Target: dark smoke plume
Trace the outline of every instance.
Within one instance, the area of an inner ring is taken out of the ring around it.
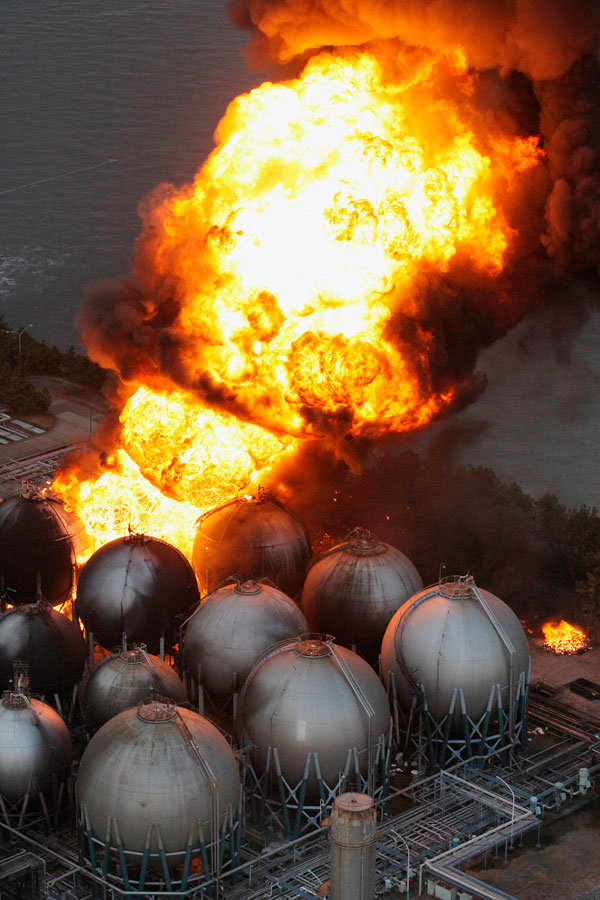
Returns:
[[[518,236],[502,274],[493,277],[475,273],[467,262],[457,257],[444,272],[422,268],[414,284],[414,314],[392,316],[387,338],[398,345],[419,376],[424,390],[443,392],[451,385],[459,385],[452,412],[472,401],[485,386],[485,379],[476,373],[478,354],[525,317],[549,303],[562,322],[579,322],[579,315],[564,316],[566,305],[577,303],[573,279],[595,280],[600,269],[600,66],[596,54],[600,22],[600,4],[595,0],[316,0],[238,0],[231,6],[236,22],[252,30],[253,54],[285,64],[326,48],[371,45],[392,56],[400,47],[431,51],[460,47],[474,73],[474,92],[466,102],[465,115],[485,143],[485,134],[540,135],[547,160],[506,188],[502,201],[503,211]],[[154,263],[157,226],[151,210],[176,189],[162,184],[140,210],[146,228],[136,243],[131,278],[91,288],[79,320],[83,341],[93,359],[116,372],[121,382],[141,382],[158,389],[183,388],[214,408],[275,428],[270,418],[269,395],[259,396],[251,408],[219,382],[218,375],[202,363],[203,344],[211,342],[211,334],[188,334],[179,324],[181,302],[175,277],[156,271]],[[318,426],[338,455],[354,463],[368,451],[364,444],[344,441],[350,418],[347,410],[331,415],[308,405],[303,411],[306,423]],[[419,341],[425,339],[431,350],[428,367],[420,364]],[[209,253],[205,271],[197,271],[198,283],[211,278]],[[564,341],[564,328],[556,329]]]
[[[536,80],[552,79],[564,74],[581,56],[597,51],[600,26],[600,10],[596,0],[233,0],[231,7],[233,20],[254,31],[254,43],[276,60],[282,61],[332,46],[358,46],[377,39],[398,39],[408,45],[442,52],[453,46],[462,48],[471,67],[481,70],[499,68],[505,71],[518,70]]]

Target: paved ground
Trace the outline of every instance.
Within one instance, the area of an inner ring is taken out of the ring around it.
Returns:
[[[36,480],[36,473],[39,473],[39,480],[49,477],[57,466],[60,459],[73,445],[85,443],[97,426],[107,409],[104,399],[100,394],[54,376],[36,376],[33,380],[37,387],[46,387],[50,392],[52,399],[48,414],[17,417],[22,420],[43,428],[45,432],[0,446],[0,499],[14,492],[23,480],[29,479]]]
[[[532,660],[532,669],[531,682],[533,686],[539,681],[556,689],[555,699],[585,714],[587,713],[596,718],[600,717],[600,700],[592,701],[571,692],[569,688],[569,682],[581,677],[596,682],[600,682],[600,646],[580,654],[566,655],[555,654],[543,648],[541,640],[530,638],[528,642]]]
[[[542,829],[541,847],[536,848],[536,831],[526,837],[523,849],[514,851],[505,864],[502,853],[496,860],[491,860],[493,867],[475,872],[476,877],[509,893],[521,900],[600,900],[600,797],[596,797],[587,807]]]

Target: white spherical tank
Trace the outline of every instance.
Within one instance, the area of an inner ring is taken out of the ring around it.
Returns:
[[[255,496],[247,495],[233,499],[203,514],[199,519],[193,549],[192,562],[202,592],[212,591],[231,575],[237,575],[243,579],[267,577],[289,596],[295,597],[302,586],[308,561],[311,555],[311,547],[308,535],[301,522],[294,512],[272,495],[271,490],[260,488]]]
[[[259,773],[265,770],[269,747],[277,749],[282,773],[290,785],[296,784],[303,776],[308,752],[317,753],[323,780],[330,785],[335,784],[346,763],[348,751],[354,748],[360,752],[375,744],[388,731],[390,714],[386,692],[372,668],[358,655],[319,636],[307,635],[273,648],[257,662],[247,679],[242,696],[243,725],[248,739],[253,744],[252,761]],[[363,776],[367,768],[367,753],[361,753],[361,769]]]
[[[148,697],[167,697],[176,703],[183,703],[186,699],[184,687],[179,677],[170,665],[157,656],[146,653],[143,648],[135,648],[117,653],[102,660],[92,671],[82,689],[81,702],[85,717],[93,726],[97,728],[125,709],[135,706]]]
[[[176,854],[185,850],[192,824],[199,820],[204,830],[207,843],[214,839],[213,827],[222,824],[230,809],[238,810],[240,783],[236,759],[228,743],[215,726],[198,714],[170,704],[153,701],[139,707],[125,710],[104,724],[92,738],[82,756],[76,787],[77,802],[80,810],[84,807],[93,836],[100,841],[105,841],[109,819],[117,824],[125,854],[143,851],[149,826],[158,826],[166,853]],[[157,852],[158,841],[154,827],[151,850]]]
[[[0,795],[10,803],[17,803],[27,795],[36,796],[41,792],[46,793],[55,778],[59,783],[66,777],[71,763],[72,753],[71,739],[67,726],[57,712],[43,702],[27,697],[23,694],[6,692],[0,704]]]
[[[394,612],[416,592],[424,587],[417,569],[407,557],[393,546],[377,540],[371,532],[357,528],[348,535],[345,541],[322,555],[310,568],[302,592],[302,606],[311,631],[332,633],[342,645],[352,647],[373,664],[377,661],[384,632]]]
[[[229,584],[215,591],[204,600],[187,625],[184,644],[184,665],[195,678],[200,664],[202,681],[211,696],[224,697],[241,688],[257,658],[269,647],[279,641],[306,633],[307,625],[304,616],[292,599],[271,585],[251,581],[241,584]]]
[[[529,650],[523,629],[515,613],[496,596],[475,586],[471,578],[460,578],[435,585],[419,592],[400,608],[389,623],[382,642],[382,670],[386,679],[393,673],[401,705],[408,709],[415,689],[424,688],[430,713],[436,719],[441,719],[449,710],[454,689],[462,690],[465,699],[467,715],[476,722],[485,711],[492,686],[500,686],[504,709],[508,706],[508,687],[512,675],[514,684],[522,675],[527,679],[529,667]],[[458,716],[461,711],[457,702],[453,715]]]

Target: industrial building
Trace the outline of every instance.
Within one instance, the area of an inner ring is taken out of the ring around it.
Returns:
[[[539,836],[544,820],[589,801],[600,778],[600,720],[591,715],[592,701],[579,697],[579,713],[533,688],[530,650],[522,625],[506,604],[466,576],[447,578],[425,589],[414,566],[402,553],[360,528],[326,554],[312,562],[309,536],[293,512],[266,491],[225,504],[199,520],[191,565],[177,549],[151,536],[131,534],[96,549],[82,567],[77,562],[82,537],[80,525],[51,494],[28,488],[0,504],[0,569],[3,610],[0,620],[0,896],[57,900],[137,898],[329,898],[341,900],[427,895],[460,900],[511,897],[472,871],[511,853],[530,831]]]

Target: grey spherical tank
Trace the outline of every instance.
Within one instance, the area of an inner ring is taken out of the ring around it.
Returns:
[[[268,577],[282,591],[292,598],[298,593],[303,583],[306,567],[311,555],[311,546],[307,532],[294,512],[274,497],[270,491],[260,488],[256,495],[236,498],[200,516],[193,548],[192,561],[202,592],[210,592],[231,575],[239,575],[243,581],[252,578]]]
[[[441,719],[449,710],[455,688],[463,692],[468,716],[475,721],[485,712],[492,685],[505,689],[512,677],[514,683],[522,675],[528,683],[529,652],[525,634],[517,616],[503,601],[489,592],[475,586],[471,577],[448,580],[419,592],[398,610],[388,625],[382,644],[382,671],[387,681],[393,672],[400,703],[409,708],[415,689],[425,689],[429,710],[434,718]],[[457,702],[454,715],[458,717],[460,710]]]
[[[147,535],[131,534],[104,545],[93,554],[82,569],[77,586],[77,611],[87,630],[92,632],[99,643],[107,649],[120,645],[125,633],[129,642],[144,643],[152,652],[158,651],[162,635],[169,642],[172,637],[176,617],[185,615],[199,599],[198,585],[192,568],[180,551],[164,541]]]
[[[0,704],[0,795],[10,803],[17,803],[27,795],[35,796],[41,792],[47,792],[55,778],[60,781],[66,777],[71,763],[72,753],[71,741],[68,729],[61,717],[50,707],[41,701],[29,698],[23,694],[6,692]]]
[[[30,691],[48,697],[70,691],[82,675],[86,657],[86,647],[80,630],[67,616],[48,606],[44,601],[8,609],[0,618],[0,688],[6,690],[13,686],[13,668],[16,662],[26,664]]]
[[[192,823],[200,819],[209,843],[214,829],[222,824],[229,811],[238,807],[240,786],[237,762],[229,744],[214,725],[198,714],[174,705],[154,701],[122,712],[101,727],[92,738],[81,759],[76,786],[77,803],[84,806],[94,838],[104,841],[110,819],[116,821],[125,853],[143,851],[149,826],[158,826],[166,854],[185,850]],[[156,852],[158,839],[154,828],[152,850]]]
[[[264,772],[270,747],[276,748],[284,777],[293,785],[303,777],[307,753],[317,753],[322,777],[329,784],[334,785],[345,764],[349,750],[355,749],[360,752],[374,746],[380,736],[388,731],[390,714],[386,691],[371,667],[358,655],[322,636],[306,635],[272,648],[255,664],[244,686],[241,698],[242,721],[246,737],[254,745],[251,753],[254,766],[260,772]],[[361,770],[367,768],[367,759],[364,753],[361,759]]]
[[[143,647],[136,647],[109,656],[96,665],[82,686],[81,695],[81,705],[86,718],[96,729],[122,711],[135,706],[148,697],[167,697],[177,704],[182,703],[186,700],[185,690],[179,677],[172,667],[158,656],[147,653]]]
[[[30,603],[38,597],[38,579],[43,596],[53,606],[59,605],[71,597],[74,585],[76,561],[91,543],[77,515],[66,510],[64,504],[59,498],[44,490],[26,486],[19,493],[0,502],[0,573],[9,604]]]
[[[186,627],[184,646],[184,665],[195,678],[200,664],[202,682],[210,695],[221,698],[232,694],[241,688],[254,663],[264,650],[279,641],[296,636],[308,630],[304,616],[292,599],[271,585],[253,581],[230,583],[209,594],[194,614]]]
[[[423,586],[419,573],[408,557],[390,545],[379,541],[371,532],[357,527],[339,544],[319,557],[310,567],[302,591],[302,606],[311,631],[335,634],[336,638],[342,645],[354,648],[372,664],[376,663],[385,629],[396,610]]]

